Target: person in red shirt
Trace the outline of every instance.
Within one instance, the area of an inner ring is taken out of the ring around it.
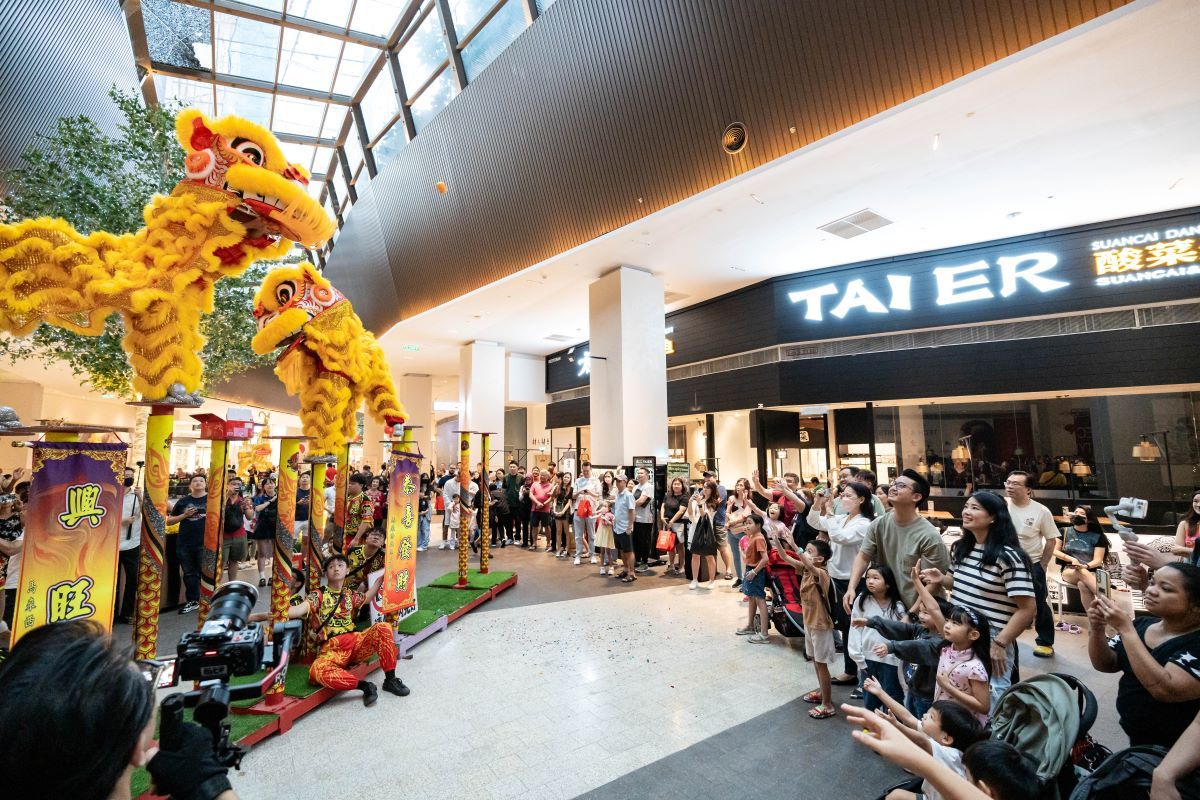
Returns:
[[[798,475],[791,472],[785,473],[784,480],[788,492],[778,489],[769,489],[761,484],[759,477],[759,473],[756,468],[752,473],[751,480],[755,491],[766,497],[770,497],[772,502],[779,503],[781,510],[781,521],[790,529],[793,525],[796,515],[803,507],[796,504],[792,498],[796,496],[800,489],[800,479]]]
[[[548,545],[552,544],[553,521],[551,511],[551,505],[553,489],[550,471],[545,471],[537,475],[537,479],[530,484],[529,491],[532,504],[530,523],[530,542],[527,548],[532,551],[537,549],[539,531],[544,531]]]

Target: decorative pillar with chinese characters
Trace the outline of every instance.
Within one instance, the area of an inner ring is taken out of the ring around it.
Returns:
[[[124,443],[87,443],[63,440],[73,438],[71,433],[48,434],[48,441],[34,443],[29,505],[25,513],[25,541],[13,613],[12,644],[39,625],[63,621],[90,619],[111,630],[116,591],[117,565],[125,463],[127,447]]]

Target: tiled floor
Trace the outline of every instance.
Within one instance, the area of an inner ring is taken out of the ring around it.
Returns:
[[[683,581],[648,575],[629,588],[598,575],[595,566],[574,567],[547,554],[505,549],[493,563],[497,569],[516,569],[521,583],[415,649],[414,661],[401,662],[400,673],[414,693],[403,700],[383,693],[376,707],[364,709],[354,691],[301,720],[290,733],[255,746],[233,783],[243,797],[271,797],[284,787],[289,798],[326,798],[333,794],[358,798],[610,798],[741,797],[870,798],[902,779],[902,774],[852,741],[843,720],[812,721],[799,695],[816,685],[798,639],[758,647],[731,633],[744,619],[744,607],[725,581],[714,591],[689,591]],[[1095,729],[1100,741],[1123,747],[1114,712],[1115,676],[1098,676],[1087,667],[1086,636],[1060,635],[1059,656],[1052,662],[1032,659],[1026,634],[1021,658],[1026,674],[1051,668],[1083,675],[1100,696],[1101,717]],[[455,568],[455,552],[430,550],[419,558],[424,577],[431,578]]]

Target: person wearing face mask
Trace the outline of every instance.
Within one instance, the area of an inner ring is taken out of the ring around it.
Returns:
[[[1102,567],[1109,550],[1109,543],[1092,508],[1080,505],[1074,510],[1069,526],[1062,528],[1062,537],[1053,541],[1058,543],[1054,556],[1060,562],[1062,579],[1066,583],[1085,587],[1092,596],[1097,595],[1097,583],[1094,571]]]
[[[115,610],[116,622],[122,624],[132,624],[135,608],[138,565],[140,556],[140,533],[141,499],[134,487],[135,473],[133,467],[126,467],[124,473],[124,492],[122,500],[122,514],[120,524],[120,537],[118,567],[120,578],[123,582],[119,605]]]

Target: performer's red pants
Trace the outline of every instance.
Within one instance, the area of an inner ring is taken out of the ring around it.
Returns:
[[[361,633],[347,633],[332,637],[325,643],[310,668],[310,681],[335,690],[355,690],[359,679],[345,668],[351,665],[361,663],[373,655],[378,654],[381,668],[385,670],[394,670],[397,662],[397,649],[394,642],[393,630],[389,624],[380,621]]]

